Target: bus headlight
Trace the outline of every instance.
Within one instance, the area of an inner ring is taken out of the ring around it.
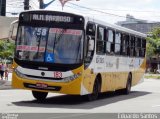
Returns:
[[[63,79],[65,83],[66,82],[69,82],[74,80],[75,79],[76,79],[81,76],[82,73],[78,73],[76,74],[75,74],[71,76],[67,77]]]
[[[17,75],[22,78],[26,77],[25,76],[25,75],[18,71],[16,67],[15,70],[14,70],[16,74]]]

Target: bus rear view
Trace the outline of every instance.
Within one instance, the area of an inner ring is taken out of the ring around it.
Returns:
[[[48,92],[55,92],[69,94],[73,94],[75,95],[80,94],[83,66],[83,54],[84,22],[84,18],[80,16],[72,14],[66,13],[46,11],[29,11],[25,12],[22,12],[19,17],[19,23],[17,32],[16,43],[16,47],[14,61],[13,65],[14,67],[12,86],[15,88],[26,89],[32,90],[33,95],[36,99],[41,100],[45,99]]]

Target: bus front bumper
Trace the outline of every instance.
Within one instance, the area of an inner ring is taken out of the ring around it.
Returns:
[[[56,82],[50,81],[40,80],[28,79],[22,78],[18,76],[17,75],[14,71],[13,73],[12,78],[12,87],[14,88],[30,90],[38,91],[43,92],[50,92],[66,94],[76,95],[80,95],[81,93],[81,84],[82,76],[79,77],[70,82]]]

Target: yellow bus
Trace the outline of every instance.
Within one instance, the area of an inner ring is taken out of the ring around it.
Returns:
[[[103,92],[120,90],[124,94],[129,94],[131,87],[139,83],[143,79],[143,75],[145,71],[146,63],[145,53],[146,51],[146,35],[132,30],[100,21],[81,15],[71,13],[56,11],[37,10],[35,11],[24,11],[19,16],[17,33],[15,43],[16,44],[13,65],[14,69],[12,79],[12,86],[15,88],[31,90],[33,95],[37,100],[42,101],[46,99],[48,92],[59,93],[73,95],[85,95],[89,101],[98,99],[98,94]]]

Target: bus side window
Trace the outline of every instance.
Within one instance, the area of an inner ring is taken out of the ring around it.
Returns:
[[[126,47],[126,55],[129,56],[130,56],[130,51],[129,42],[130,38],[129,34],[126,34],[126,40],[125,38],[126,44],[125,43]]]
[[[116,55],[120,55],[120,51],[121,43],[121,33],[120,32],[116,32],[115,35],[115,53]]]
[[[123,33],[122,32],[121,39],[121,55],[126,56],[126,35]]]
[[[142,38],[142,52],[141,50],[142,54],[142,57],[145,57],[146,45],[146,39]]]
[[[138,38],[136,36],[135,43],[135,56],[138,57],[139,57],[139,53],[138,44]]]
[[[105,39],[104,41],[105,34],[104,33],[105,29],[102,27],[98,27],[98,28],[97,32],[98,30],[97,37],[97,43],[96,47],[97,45],[96,49],[96,53],[99,54],[104,54],[105,52]]]
[[[131,57],[135,56],[135,38],[132,34],[130,37],[129,43],[130,51],[130,55]]]
[[[146,46],[146,39],[143,38],[142,41],[142,48],[144,48],[145,50]]]
[[[109,54],[114,54],[115,49],[114,40],[114,31],[110,29],[108,29],[107,32],[107,36],[108,40],[106,44],[106,53]]]
[[[141,55],[141,38],[137,37],[136,36],[135,43],[135,56],[140,57]]]
[[[86,35],[95,36],[96,27],[95,24],[89,23],[87,25],[86,31]]]

